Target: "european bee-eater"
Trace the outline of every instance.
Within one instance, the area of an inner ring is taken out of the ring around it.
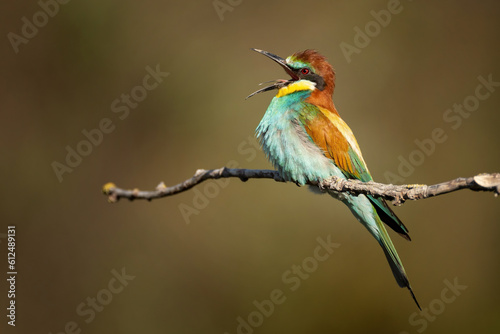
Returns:
[[[335,72],[324,56],[313,50],[298,52],[285,59],[263,50],[253,49],[278,63],[292,79],[286,80],[277,80],[272,84],[253,93],[249,97],[261,92],[277,89],[278,93],[272,100],[256,130],[256,134],[267,157],[286,181],[291,181],[301,185],[318,182],[334,176],[344,179],[356,179],[366,182],[372,179],[355,138],[350,128],[340,117],[332,100],[335,84]],[[420,307],[413,292],[402,263],[384,226],[386,224],[406,239],[410,240],[407,229],[383,199],[367,195],[356,196],[346,193],[328,191],[330,195],[346,204],[357,219],[363,224],[379,243],[383,250],[399,286],[408,288],[419,309]]]

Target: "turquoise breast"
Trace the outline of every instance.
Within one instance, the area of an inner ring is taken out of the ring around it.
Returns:
[[[310,95],[310,91],[300,91],[281,97],[274,97],[256,131],[257,136],[267,157],[285,180],[294,182],[303,185],[309,182],[316,182],[334,176],[346,178],[330,159],[326,158],[322,151],[311,139],[300,120],[305,112],[314,112],[314,106],[303,101]]]

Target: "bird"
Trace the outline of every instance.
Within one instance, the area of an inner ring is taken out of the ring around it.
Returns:
[[[336,75],[332,66],[323,55],[313,49],[297,52],[284,59],[272,53],[258,49],[251,49],[278,63],[291,78],[272,81],[272,84],[249,95],[247,99],[259,93],[277,90],[256,130],[256,135],[266,156],[284,180],[293,182],[300,186],[309,184],[314,192],[320,191],[316,184],[333,177],[366,182],[373,180],[365,162],[358,144],[352,131],[340,116],[333,102]],[[402,288],[407,288],[417,306],[421,310],[410,283],[402,262],[386,229],[384,223],[408,241],[411,240],[406,227],[382,198],[363,194],[356,196],[349,193],[326,190],[332,197],[343,202],[378,242],[383,251],[398,285]]]

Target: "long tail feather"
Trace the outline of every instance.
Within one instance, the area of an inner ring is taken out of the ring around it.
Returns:
[[[421,310],[421,308],[415,296],[407,276],[405,270],[399,257],[391,241],[389,245],[379,240],[379,242],[386,256],[388,262],[391,268],[393,274],[399,286],[408,288],[409,291],[418,308]]]
[[[415,296],[411,287],[412,286],[408,286],[408,288],[410,292],[412,297],[420,311],[422,310]]]
[[[411,294],[413,299],[420,310],[422,310],[414,294],[407,276],[406,272],[394,246],[387,232],[383,223],[376,212],[373,218],[374,218],[376,222],[379,232],[379,236],[377,239],[383,250],[385,254],[394,276],[399,286],[408,288]]]
[[[393,274],[399,286],[408,288],[414,301],[420,310],[421,310],[420,306],[414,294],[404,268],[395,248],[380,216],[377,209],[369,199],[363,195],[357,196],[359,197],[346,196],[343,201],[350,209],[355,216],[369,231],[379,243],[384,252]],[[401,224],[400,226],[405,226]]]

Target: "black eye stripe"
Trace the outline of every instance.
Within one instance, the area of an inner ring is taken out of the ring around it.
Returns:
[[[300,78],[308,80],[316,83],[316,88],[320,90],[324,90],[326,86],[326,84],[324,80],[320,75],[313,72],[312,71],[309,67],[303,67],[299,68],[295,67],[294,70]],[[306,71],[305,73],[303,72]]]
[[[326,84],[324,80],[320,75],[311,73],[304,77],[306,78],[306,79],[316,83],[316,88],[320,90],[323,90],[326,86]]]

